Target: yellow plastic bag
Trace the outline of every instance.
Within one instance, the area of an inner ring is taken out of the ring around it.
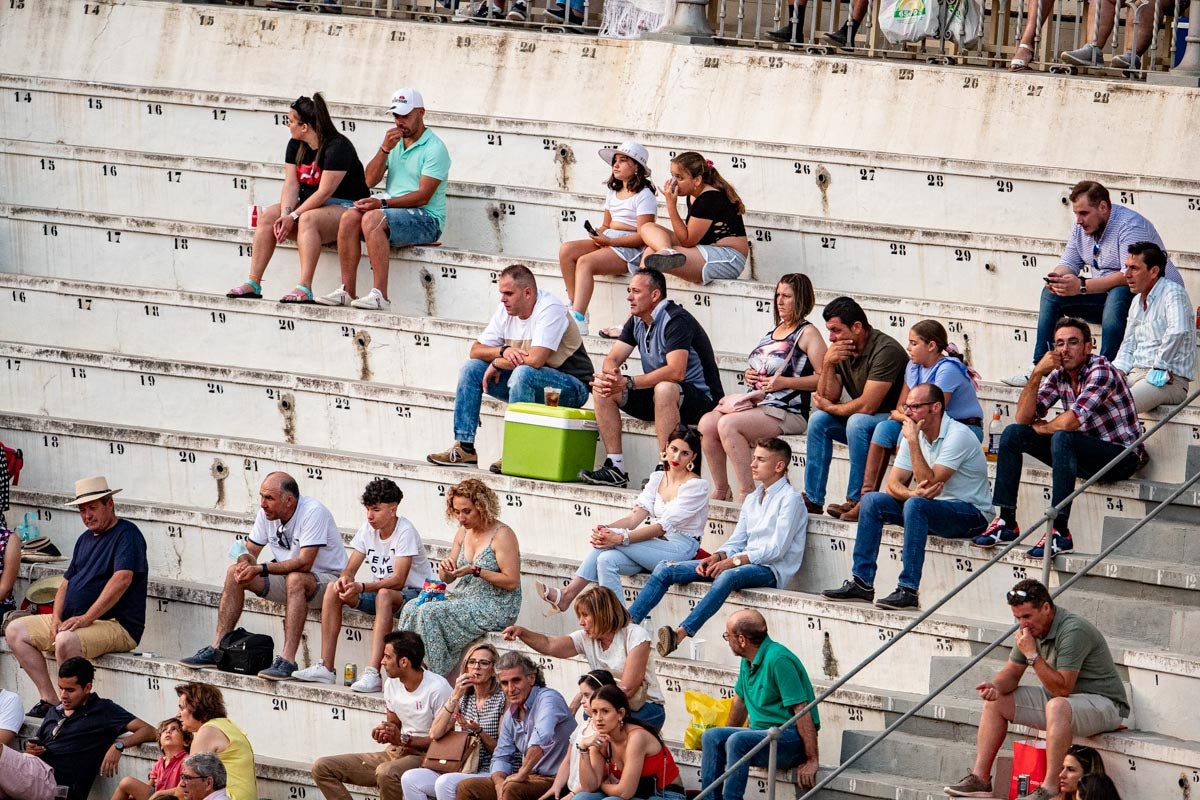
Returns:
[[[703,732],[711,728],[726,726],[733,703],[733,698],[718,699],[698,691],[685,690],[685,707],[692,717],[684,735],[683,745],[685,749],[700,750]]]

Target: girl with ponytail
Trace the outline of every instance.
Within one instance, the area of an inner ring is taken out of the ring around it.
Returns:
[[[671,178],[662,186],[670,222],[669,229],[652,222],[641,224],[638,230],[647,247],[648,254],[643,258],[643,266],[672,274],[694,283],[708,283],[717,279],[736,279],[744,269],[749,252],[749,245],[743,220],[745,207],[735,190],[701,154],[690,151],[677,155],[670,163]],[[686,198],[687,219],[680,217],[676,202],[680,196]]]
[[[297,242],[301,267],[299,284],[279,301],[286,303],[314,303],[311,284],[322,245],[336,241],[340,217],[356,200],[370,196],[362,165],[351,141],[337,131],[321,93],[311,96],[301,96],[291,104],[288,114],[288,129],[291,136],[285,154],[285,180],[279,203],[261,210],[256,223],[250,271],[248,280],[226,293],[230,298],[261,299],[263,275],[277,245],[290,238]]]

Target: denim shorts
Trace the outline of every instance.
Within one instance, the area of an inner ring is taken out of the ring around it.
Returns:
[[[702,271],[702,281],[706,284],[718,279],[734,280],[738,278],[746,265],[747,257],[735,248],[711,245],[698,245],[697,249],[704,255],[705,264]]]
[[[358,611],[369,614],[375,614],[377,593],[373,592],[370,593],[360,593],[358,604],[354,607]],[[421,589],[406,587],[401,592],[405,603],[415,598],[420,595]],[[403,609],[403,605],[395,608],[393,616],[398,617],[401,613]]]
[[[334,197],[330,197],[322,206],[340,206],[349,209],[354,207],[355,200],[348,200]]]
[[[390,244],[395,247],[402,247],[436,242],[441,234],[441,227],[436,218],[422,208],[386,208],[384,212],[388,227]]]

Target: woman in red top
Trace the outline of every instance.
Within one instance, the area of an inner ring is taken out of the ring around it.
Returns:
[[[678,769],[669,750],[662,741],[657,730],[641,723],[631,714],[627,697],[618,686],[609,685],[596,692],[591,702],[592,721],[597,735],[581,740],[577,746],[581,750],[580,769],[580,783],[584,791],[576,794],[574,800],[627,800],[657,798],[668,800],[683,800],[683,789]]]

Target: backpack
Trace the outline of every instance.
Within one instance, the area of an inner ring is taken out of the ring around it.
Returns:
[[[224,635],[219,643],[217,662],[217,668],[222,671],[244,674],[254,675],[270,666],[273,660],[274,648],[273,638],[267,635],[251,633],[240,627]]]

